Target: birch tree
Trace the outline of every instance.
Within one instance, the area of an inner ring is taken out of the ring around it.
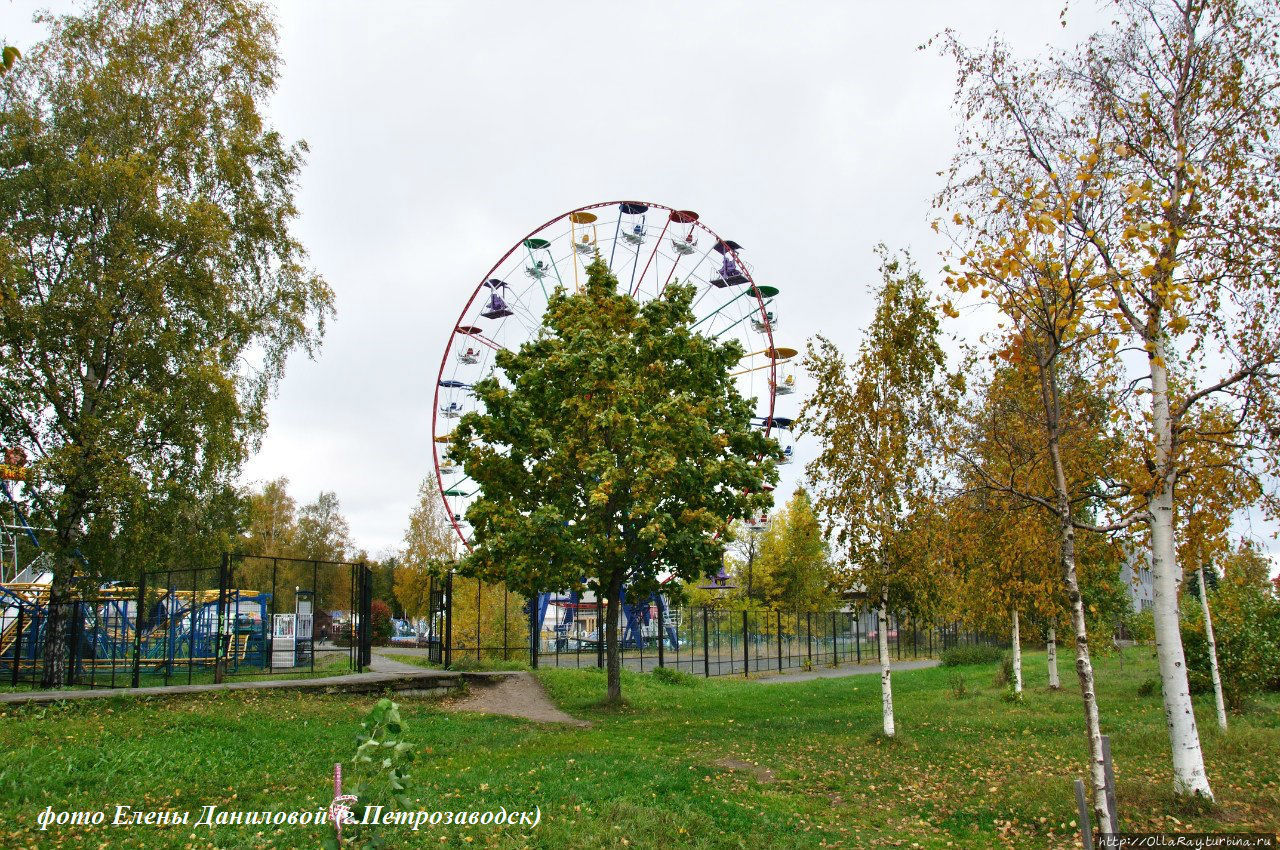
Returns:
[[[55,529],[48,542],[55,558],[43,663],[44,686],[65,684],[69,653],[68,606],[77,570],[88,570],[76,554],[90,528],[112,528],[132,506],[164,498],[164,492],[206,493],[230,482],[266,426],[266,404],[292,350],[314,351],[333,300],[328,286],[306,267],[306,253],[291,231],[297,213],[293,198],[305,148],[282,139],[258,108],[275,88],[279,66],[274,27],[265,5],[255,1],[99,0],[78,16],[42,16],[49,35],[0,77],[0,442],[25,448],[36,472],[27,488],[39,504],[36,521]]]
[[[1275,5],[1243,0],[1123,0],[1112,29],[1042,63],[1016,62],[998,42],[980,55],[957,49],[969,115],[985,114],[997,129],[974,137],[1003,137],[999,152],[1047,181],[1076,171],[1081,154],[1095,179],[1088,192],[1066,204],[1056,226],[1086,245],[1102,279],[1103,294],[1094,304],[1112,339],[1108,342],[1133,389],[1119,420],[1141,451],[1141,463],[1116,468],[1116,475],[1132,493],[1147,526],[1154,583],[1155,633],[1176,793],[1212,798],[1189,692],[1178,619],[1177,484],[1197,405],[1216,398],[1239,414],[1235,431],[1259,468],[1274,470],[1275,413],[1277,341],[1278,195],[1275,177],[1280,158],[1277,136],[1280,51]]]
[[[806,469],[815,486],[817,511],[844,558],[850,581],[861,587],[877,605],[884,735],[892,737],[895,732],[887,615],[930,582],[936,570],[927,553],[904,545],[904,541],[928,528],[927,518],[935,503],[937,459],[933,451],[940,420],[950,409],[960,379],[948,374],[941,344],[937,304],[909,260],[901,261],[882,256],[882,282],[875,291],[876,311],[855,359],[848,363],[835,344],[820,335],[809,343],[805,363],[818,388],[804,403],[799,419],[801,433],[817,436],[821,453]]]

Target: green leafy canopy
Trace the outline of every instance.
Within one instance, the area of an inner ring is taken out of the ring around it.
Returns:
[[[617,291],[617,280],[599,257],[588,267],[586,289],[573,295],[560,288],[550,299],[540,334],[516,351],[500,351],[496,360],[500,373],[477,383],[473,391],[485,410],[462,417],[451,450],[483,492],[466,511],[474,530],[474,551],[466,561],[465,570],[529,593],[581,586],[585,580],[612,593],[625,582],[630,591],[648,592],[666,570],[686,581],[716,571],[721,563],[731,521],[768,507],[771,497],[761,484],[776,482],[777,443],[750,425],[753,401],[741,397],[731,373],[745,353],[735,341],[719,342],[692,330],[694,286],[671,284],[661,298],[643,303]]]

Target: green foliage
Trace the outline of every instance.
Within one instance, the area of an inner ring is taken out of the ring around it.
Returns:
[[[258,110],[274,89],[279,61],[271,15],[261,2],[98,0],[78,16],[43,16],[49,35],[0,77],[0,357],[7,379],[0,382],[0,443],[24,447],[35,462],[36,523],[55,528],[52,548],[65,554],[73,549],[149,537],[125,525],[172,525],[223,496],[266,424],[266,403],[293,349],[315,352],[333,301],[328,285],[306,267],[306,253],[290,231],[297,213],[293,197],[305,147],[287,143]],[[64,591],[69,560],[55,562],[55,595]]]
[[[998,647],[982,645],[957,645],[942,651],[940,658],[942,666],[950,667],[980,664],[987,664],[1001,661],[1005,655],[1004,651]]]
[[[1280,601],[1262,585],[1227,580],[1222,582],[1216,592],[1210,593],[1209,602],[1213,623],[1219,670],[1225,702],[1234,710],[1241,708],[1249,698],[1261,691],[1280,689]],[[1188,667],[1189,683],[1194,693],[1212,693],[1208,646],[1200,601],[1188,595],[1182,599],[1182,634]]]
[[[816,489],[816,508],[850,570],[844,581],[859,584],[873,600],[889,594],[894,608],[927,609],[935,575],[934,550],[938,541],[931,515],[937,488],[936,445],[947,411],[953,409],[959,378],[948,374],[940,339],[939,312],[925,282],[909,261],[890,259],[882,250],[882,280],[875,289],[876,312],[855,360],[850,364],[835,344],[820,335],[810,342],[804,364],[817,383],[815,394],[804,403],[800,417],[802,432],[818,437],[820,454],[806,469]]]
[[[772,499],[761,484],[776,481],[777,444],[750,426],[754,402],[741,397],[731,373],[744,353],[735,341],[721,343],[692,330],[694,286],[671,284],[661,298],[641,304],[622,292],[606,264],[598,257],[588,268],[585,289],[573,295],[560,288],[550,296],[541,333],[515,351],[497,352],[497,374],[475,384],[472,391],[485,410],[462,416],[449,450],[483,492],[466,510],[474,531],[474,550],[464,561],[463,572],[493,582],[506,581],[511,591],[527,594],[590,585],[612,603],[623,585],[640,597],[656,590],[658,574],[669,572],[685,582],[715,573],[720,567],[730,523],[766,508]],[[606,643],[615,646],[618,605],[609,604]],[[610,667],[616,673],[616,654],[610,651]]]
[[[413,805],[408,766],[414,759],[414,746],[402,739],[403,727],[398,704],[387,698],[379,700],[361,723],[362,732],[356,736],[357,746],[346,778],[355,781],[349,792],[358,798],[352,809],[356,821],[362,820],[366,808],[377,805],[383,806],[388,810],[408,809]],[[382,847],[386,844],[374,825],[357,825],[346,826],[343,833],[343,845],[364,848]]]
[[[1138,696],[1146,698],[1160,693],[1161,688],[1160,681],[1157,677],[1149,677],[1142,681],[1137,690]]]
[[[688,687],[698,686],[703,680],[686,672],[667,667],[660,667],[653,670],[651,674],[654,679],[665,684]]]
[[[1130,611],[1123,619],[1126,631],[1136,643],[1151,643],[1154,639],[1154,623],[1153,612],[1149,611],[1134,612]]]
[[[963,674],[959,672],[953,672],[948,677],[948,686],[954,699],[963,699],[968,693],[966,680]]]
[[[775,607],[790,610],[828,610],[835,604],[832,589],[836,579],[820,524],[807,491],[802,487],[798,487],[784,508],[772,517],[768,527],[759,537],[759,552],[754,562],[755,581],[761,588],[762,602]]]

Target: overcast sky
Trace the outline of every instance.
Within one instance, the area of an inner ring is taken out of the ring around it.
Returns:
[[[286,476],[299,502],[336,490],[357,544],[376,554],[398,545],[420,481],[429,472],[432,388],[448,333],[472,289],[503,252],[533,227],[573,207],[611,199],[640,199],[697,211],[714,230],[741,243],[758,281],[780,287],[778,344],[799,347],[817,332],[852,350],[870,316],[867,286],[878,278],[874,245],[909,248],[930,277],[940,266],[930,204],[954,146],[953,65],[921,44],[946,27],[975,44],[998,32],[1028,53],[1070,43],[1103,24],[1106,7],[1079,4],[1063,29],[1055,2],[644,3],[308,2],[278,4],[283,74],[268,115],[287,138],[307,140],[311,151],[298,194],[298,234],[336,293],[337,317],[315,362],[295,357],[270,409],[271,425],[262,450],[247,466],[246,483]],[[0,33],[21,48],[40,32],[28,22],[34,5],[16,1],[0,8]],[[798,406],[798,394],[780,402],[779,414]],[[801,461],[813,452],[801,442]]]

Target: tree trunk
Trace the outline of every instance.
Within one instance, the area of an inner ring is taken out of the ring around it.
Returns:
[[[1049,625],[1046,645],[1047,651],[1047,660],[1049,684],[1050,689],[1058,691],[1061,687],[1057,658],[1056,633],[1056,626]]]
[[[1166,720],[1172,753],[1175,794],[1199,796],[1212,800],[1213,796],[1208,780],[1189,688],[1179,620],[1178,595],[1181,573],[1177,560],[1174,527],[1173,438],[1169,396],[1166,352],[1162,341],[1158,337],[1151,356],[1152,400],[1152,427],[1155,440],[1155,465],[1160,478],[1148,501],[1148,514],[1152,560],[1154,629]]]
[[[68,665],[70,654],[70,632],[68,615],[72,607],[70,602],[74,565],[67,559],[54,557],[54,575],[50,587],[50,594],[44,631],[41,686],[45,688],[59,688],[69,684]]]
[[[1212,682],[1214,690],[1218,727],[1225,732],[1228,728],[1228,724],[1218,665],[1215,639],[1208,600],[1208,589],[1205,583],[1203,568],[1198,566],[1197,571],[1202,609],[1204,619],[1209,656]]]
[[[888,626],[887,606],[889,601],[887,587],[881,593],[880,606],[878,610],[878,643],[881,662],[882,706],[884,735],[892,738],[895,734],[895,728],[891,676],[891,664],[887,634]]]
[[[1020,695],[1023,691],[1022,660],[1020,644],[1020,625],[1018,612],[1015,608],[1012,613],[1012,652],[1014,679],[1014,692]]]
[[[1076,665],[1085,716],[1090,759],[1090,771],[1097,831],[1109,834],[1115,832],[1115,825],[1107,803],[1105,767],[1093,669],[1091,663],[1087,633],[1084,602],[1077,581],[1074,546],[1074,529],[1067,520],[1062,543],[1062,563],[1065,582],[1071,604],[1071,613],[1076,643]]]
[[[619,627],[621,604],[622,579],[618,577],[610,581],[606,610],[606,627],[605,632],[606,652],[607,688],[606,704],[616,706],[622,703],[620,676]]]
[[[1085,718],[1094,812],[1098,833],[1114,834],[1116,822],[1107,801],[1105,765],[1093,667],[1091,663],[1083,598],[1079,588],[1076,565],[1075,532],[1070,495],[1060,449],[1060,431],[1056,376],[1051,359],[1041,365],[1041,386],[1046,417],[1049,456],[1052,464],[1057,519],[1059,523],[1060,559],[1063,578],[1071,608],[1071,615],[1076,645],[1076,666]]]

